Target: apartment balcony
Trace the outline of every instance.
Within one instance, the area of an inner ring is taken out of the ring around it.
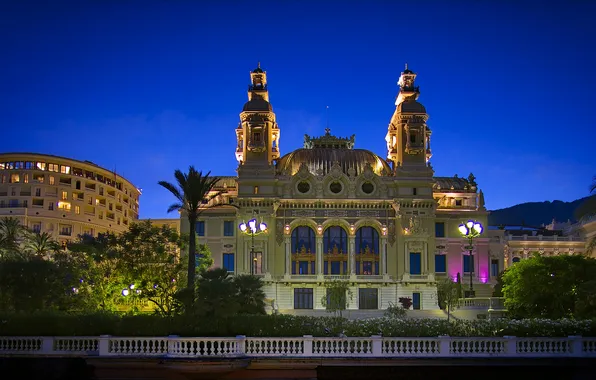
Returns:
[[[26,208],[28,207],[28,203],[26,202],[10,202],[12,203],[4,204],[0,204],[0,208]]]

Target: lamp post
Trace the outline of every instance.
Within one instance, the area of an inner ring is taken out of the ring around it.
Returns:
[[[267,227],[266,223],[262,222],[257,222],[256,218],[253,218],[247,222],[249,223],[242,222],[239,226],[240,231],[244,234],[251,236],[251,255],[250,259],[251,263],[251,275],[254,275],[255,267],[255,263],[257,259],[254,255],[254,236],[263,233],[267,231]]]
[[[462,236],[468,240],[469,244],[467,247],[469,250],[469,263],[470,285],[469,296],[470,298],[474,297],[473,284],[473,273],[474,269],[473,260],[473,240],[481,235],[483,231],[483,227],[481,223],[477,221],[473,220],[468,220],[467,222],[459,225],[459,231]]]

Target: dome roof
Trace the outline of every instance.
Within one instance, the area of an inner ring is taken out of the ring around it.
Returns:
[[[335,162],[338,161],[342,170],[347,175],[350,168],[354,168],[356,172],[355,175],[361,174],[365,169],[367,164],[371,165],[372,171],[378,175],[390,175],[391,169],[385,160],[370,151],[362,149],[340,149],[318,148],[309,149],[301,148],[285,155],[278,160],[277,165],[277,171],[281,174],[288,175],[292,175],[299,171],[301,164],[305,163],[311,173],[316,174],[319,169],[322,169],[323,174],[327,174]]]
[[[261,96],[254,94],[251,99],[251,100],[246,103],[243,107],[243,111],[263,111],[272,112],[272,107],[270,103],[268,102]]]
[[[397,111],[403,113],[414,113],[418,114],[422,113],[426,114],[426,110],[424,106],[422,104],[411,98],[412,99],[407,99],[401,103],[397,106]]]

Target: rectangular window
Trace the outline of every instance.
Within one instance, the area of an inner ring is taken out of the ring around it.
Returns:
[[[374,309],[378,309],[378,289],[374,288],[359,288],[359,309],[367,309],[369,310]]]
[[[445,237],[445,223],[443,222],[436,222],[435,225],[435,237],[437,237],[441,238]]]
[[[420,275],[421,273],[421,253],[417,252],[411,252],[410,255],[410,274],[416,275]]]
[[[49,183],[50,185],[54,185],[55,183],[55,177],[53,176],[49,176]]]
[[[19,183],[20,181],[20,175],[16,173],[10,175],[10,183]]]
[[[59,203],[58,201],[58,208],[65,211],[70,211],[71,209],[71,203],[69,202],[60,201]]]
[[[417,194],[417,188],[413,188],[412,193],[415,197]]]
[[[456,201],[455,199],[455,205],[458,206],[462,206],[462,201],[461,199],[457,199]]]
[[[497,259],[492,259],[491,262],[491,274],[490,272],[491,277],[498,277],[499,273],[499,260]]]
[[[67,200],[68,198],[68,192],[66,191],[62,191],[61,195],[61,199],[63,200]]]
[[[234,272],[234,254],[232,253],[224,253],[222,259],[222,265],[224,269],[225,269],[229,272]]]
[[[28,174],[24,174],[23,177],[23,182],[25,183],[29,183],[29,176]]]
[[[313,288],[294,288],[294,309],[313,309]]]
[[[262,268],[262,252],[253,252],[252,263],[253,267],[253,271],[252,273],[256,275],[258,274],[262,274],[263,273]]]
[[[40,233],[41,231],[41,223],[33,223],[31,227],[31,230],[35,233]]]
[[[196,224],[196,232],[198,236],[205,236],[205,222],[203,221],[197,221]]]
[[[474,271],[474,256],[471,256],[468,254],[464,255],[463,256],[463,272],[466,273],[470,273],[470,268],[472,268],[472,274]],[[471,267],[470,265],[471,263]]]
[[[80,206],[75,206],[75,214],[80,214]]]
[[[224,221],[224,236],[234,236],[234,222],[232,221]]]
[[[446,273],[446,256],[441,254],[437,254],[436,256],[435,254],[435,272],[438,273]]]
[[[70,168],[71,167],[67,166],[62,165],[60,168],[61,171],[59,171],[63,174],[70,174]]]
[[[48,170],[51,171],[55,172],[59,172],[59,165],[57,164],[50,164],[52,163],[48,164]]]
[[[46,170],[46,163],[42,162],[37,162],[36,165],[37,169],[42,170]]]
[[[60,226],[60,235],[65,236],[71,236],[72,232],[72,226],[68,225],[64,225]]]
[[[259,188],[258,186],[254,186],[253,190],[253,194],[258,194],[259,192]]]
[[[50,202],[48,206],[48,210],[54,210],[54,203],[52,202]]]

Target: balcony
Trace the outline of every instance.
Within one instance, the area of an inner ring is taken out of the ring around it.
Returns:
[[[20,194],[20,196],[31,196],[31,191],[21,191]]]
[[[11,202],[7,204],[2,203],[1,205],[0,203],[0,208],[26,208],[28,207],[28,203],[26,202]]]

